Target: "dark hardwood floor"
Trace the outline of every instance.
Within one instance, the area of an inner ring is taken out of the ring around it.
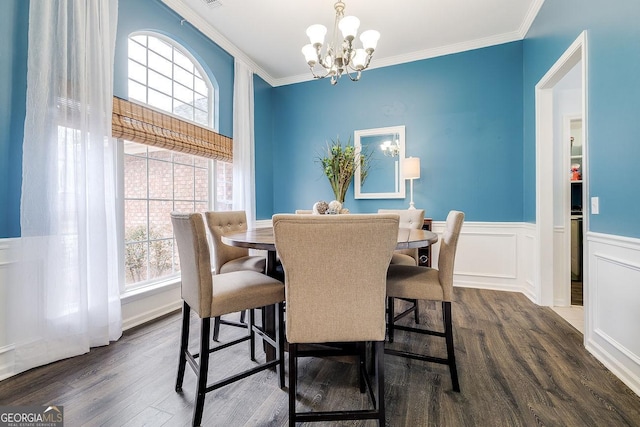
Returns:
[[[461,389],[459,394],[452,391],[448,370],[445,366],[416,362],[392,356],[385,357],[387,426],[421,426],[640,426],[640,399],[583,348],[582,335],[550,309],[536,306],[521,294],[471,289],[456,289],[456,300],[453,305],[455,343]],[[0,382],[0,405],[64,404],[65,426],[188,426],[191,420],[196,376],[187,368],[183,395],[174,392],[180,315],[176,314],[126,332],[119,341],[81,356],[40,367]],[[206,395],[203,426],[283,426],[287,424],[287,391],[279,389],[275,372],[267,371]],[[328,405],[367,404],[366,398],[358,392],[354,365],[343,360],[306,359],[300,363],[300,372],[298,404],[318,408]],[[225,354],[214,355],[211,364],[211,376],[247,365],[246,346],[241,346]],[[396,345],[434,349],[444,355],[444,345],[437,338],[427,337],[409,341],[404,333],[398,331]],[[433,324],[440,319],[439,305],[423,303],[421,308],[424,324]],[[236,328],[223,327],[221,339],[237,333]],[[376,422],[346,422],[340,425],[374,426]],[[315,423],[319,427],[336,423]],[[192,344],[197,342],[193,333]]]

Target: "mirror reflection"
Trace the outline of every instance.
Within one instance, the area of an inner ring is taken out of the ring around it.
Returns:
[[[404,126],[389,127],[354,131],[354,144],[357,150],[369,153],[369,169],[365,182],[361,184],[360,179],[360,171],[357,167],[354,179],[355,183],[354,196],[357,199],[405,198],[405,184],[402,178],[402,160],[405,155],[405,135]]]

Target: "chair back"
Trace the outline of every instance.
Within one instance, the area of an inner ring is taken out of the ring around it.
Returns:
[[[181,290],[182,298],[201,318],[210,317],[212,297],[212,282],[210,254],[204,222],[201,213],[186,213],[172,212],[171,217],[174,233],[178,248],[181,273]]]
[[[272,216],[275,242],[285,273],[285,289],[287,309],[286,334],[290,343],[348,342],[359,341],[382,341],[385,337],[385,316],[386,272],[397,242],[399,217],[393,214],[379,215],[309,215],[280,214]]]
[[[403,228],[420,229],[423,227],[425,213],[424,209],[378,209],[378,214],[398,214],[400,219],[399,222],[399,227]]]
[[[298,210],[295,210],[295,214],[313,214],[313,210],[300,209],[296,209]]]
[[[378,209],[379,214],[385,213],[390,214],[388,213],[398,214],[400,218],[399,227],[404,228],[420,229],[423,228],[425,211],[422,209]],[[412,249],[402,249],[395,251],[398,253],[410,256],[415,260],[417,266],[419,262],[419,252],[417,248]]]
[[[443,289],[445,301],[450,301],[452,296],[454,264],[457,246],[461,230],[464,220],[464,212],[451,210],[449,213],[446,220],[445,230],[440,241],[440,246],[438,262],[438,270],[439,280]]]
[[[208,227],[212,237],[213,248],[214,252],[214,268],[217,275],[220,271],[222,266],[229,261],[250,255],[247,248],[234,247],[229,245],[224,244],[221,240],[222,235],[235,232],[242,232],[247,230],[246,211],[206,211],[205,215]]]

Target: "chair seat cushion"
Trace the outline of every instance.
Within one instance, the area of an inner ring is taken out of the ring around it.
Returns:
[[[391,297],[415,299],[437,300],[441,301],[444,300],[444,292],[439,280],[439,270],[427,267],[400,265],[390,265],[387,274],[387,296]]]
[[[226,273],[238,271],[253,271],[261,273],[265,271],[266,263],[265,257],[261,256],[245,256],[243,257],[237,258],[227,262],[221,266],[219,273]]]
[[[253,271],[237,271],[235,272],[225,273],[213,275],[213,290],[211,312],[211,317],[218,316],[243,310],[262,307],[284,301],[285,297],[284,285],[283,283],[264,274]]]
[[[397,252],[393,254],[390,264],[397,265],[417,266],[416,265],[416,261],[412,256],[405,254]]]

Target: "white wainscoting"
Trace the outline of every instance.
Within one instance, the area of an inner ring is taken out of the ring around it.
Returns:
[[[588,266],[585,293],[585,308],[587,312],[585,330],[585,347],[639,396],[640,394],[640,240],[595,233],[587,233],[586,240],[587,244]]]
[[[7,298],[9,278],[8,275],[8,267],[13,261],[13,254],[12,247],[19,240],[15,239],[0,239],[0,305],[2,313],[7,313]],[[9,340],[6,322],[6,316],[2,315],[0,318],[0,380],[4,379],[14,374],[13,369],[14,364],[13,359],[13,345]]]

